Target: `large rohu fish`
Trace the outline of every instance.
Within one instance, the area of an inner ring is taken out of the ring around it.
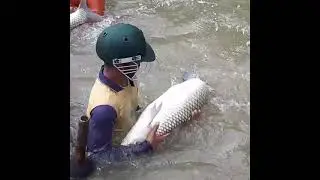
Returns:
[[[190,119],[193,111],[200,109],[207,101],[209,93],[209,86],[205,82],[198,78],[192,77],[179,84],[175,85],[171,87],[163,94],[158,98],[146,107],[138,119],[136,123],[130,130],[126,137],[122,140],[122,145],[127,145],[136,143],[145,140],[150,129],[152,127],[157,124],[160,124],[156,134],[162,135],[171,132],[173,129],[182,124]]]

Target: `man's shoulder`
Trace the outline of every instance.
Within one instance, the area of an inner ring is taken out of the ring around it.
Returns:
[[[104,117],[110,119],[114,119],[118,116],[117,115],[115,108],[110,105],[100,105],[96,107],[92,110],[91,115],[91,117]]]

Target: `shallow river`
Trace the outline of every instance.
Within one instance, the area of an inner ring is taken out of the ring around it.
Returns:
[[[70,39],[70,60],[71,72],[70,76],[71,86],[70,112],[71,148],[73,145],[76,128],[75,122],[84,112],[90,91],[102,63],[95,54],[95,40],[103,28],[111,24],[122,22],[134,24],[144,31],[147,40],[153,47],[157,56],[157,62],[143,68],[139,78],[142,105],[145,106],[160,95],[173,84],[181,82],[181,76],[184,71],[194,71],[213,88],[215,93],[210,97],[209,102],[202,110],[201,120],[184,127],[178,132],[173,133],[163,145],[161,151],[150,158],[143,158],[127,163],[112,165],[95,173],[90,179],[137,179],[180,179],[187,180],[191,179],[244,180],[250,179],[250,45],[250,0],[111,0],[107,0],[107,11],[106,18],[101,22],[94,24],[85,24],[72,31]]]

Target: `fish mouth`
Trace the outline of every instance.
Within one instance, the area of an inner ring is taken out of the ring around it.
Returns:
[[[186,81],[193,78],[199,78],[199,75],[195,73],[191,72],[184,72],[182,79],[184,81]]]

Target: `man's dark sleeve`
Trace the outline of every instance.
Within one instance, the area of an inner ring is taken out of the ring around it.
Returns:
[[[112,106],[106,105],[101,105],[103,106],[98,106],[93,110],[91,114],[91,118],[89,122],[89,128],[87,145],[88,151],[93,153],[92,158],[98,158],[96,157],[102,158],[106,160],[114,161],[125,159],[147,153],[152,151],[152,146],[146,141],[134,145],[124,146],[112,147],[112,133],[115,121],[117,117],[116,111]]]

